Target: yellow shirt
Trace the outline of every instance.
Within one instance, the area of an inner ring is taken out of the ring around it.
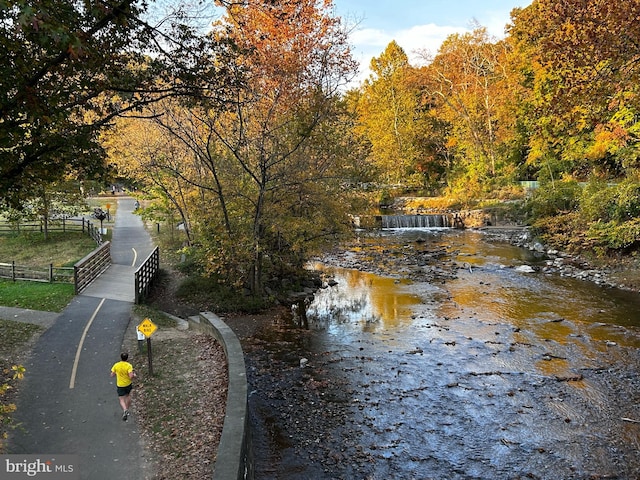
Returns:
[[[133,368],[130,363],[123,361],[119,361],[113,365],[111,371],[115,373],[116,377],[116,383],[118,387],[125,387],[129,386],[132,382],[129,373],[133,372]]]

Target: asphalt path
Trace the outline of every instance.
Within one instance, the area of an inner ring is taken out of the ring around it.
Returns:
[[[118,361],[124,337],[130,322],[134,296],[133,279],[135,268],[145,260],[154,247],[139,217],[133,213],[135,199],[121,196],[118,203],[111,248],[112,265],[102,276],[79,295],[51,322],[48,317],[49,327],[40,337],[26,365],[26,373],[17,404],[18,408],[15,417],[20,426],[10,437],[8,453],[53,455],[70,454],[78,455],[80,479],[95,480],[121,478],[143,479],[148,477],[149,462],[142,445],[135,418],[123,422],[116,392],[115,379],[110,377],[111,366]],[[135,380],[132,411],[135,416]]]

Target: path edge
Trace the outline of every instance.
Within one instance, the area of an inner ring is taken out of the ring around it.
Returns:
[[[243,351],[239,339],[229,326],[213,313],[209,312],[202,312],[197,316],[188,318],[190,329],[197,330],[211,335],[217,339],[223,347],[227,359],[228,369],[228,389],[223,428],[212,475],[212,480],[254,480],[254,463],[251,439],[251,431],[248,410],[248,388],[246,370]]]

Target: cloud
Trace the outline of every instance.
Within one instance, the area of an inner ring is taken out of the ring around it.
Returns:
[[[440,26],[433,24],[418,25],[406,30],[398,32],[396,40],[399,45],[404,49],[408,56],[412,65],[421,58],[416,51],[426,51],[435,56],[443,41],[449,36],[456,33],[463,33],[469,30],[465,28],[444,26]]]
[[[463,33],[470,30],[466,28],[446,26],[439,26],[431,23],[424,25],[417,25],[407,29],[403,29],[392,32],[377,29],[367,28],[355,29],[350,36],[350,40],[353,47],[353,55],[360,65],[360,71],[356,83],[363,81],[370,73],[369,66],[372,58],[380,56],[391,41],[395,40],[404,50],[408,57],[411,64],[417,66],[424,63],[419,51],[426,51],[435,55],[443,41],[450,35],[456,33]]]
[[[372,58],[380,56],[393,39],[403,48],[409,59],[410,65],[419,66],[425,64],[421,52],[426,52],[435,57],[443,41],[449,36],[457,33],[461,34],[471,31],[474,27],[474,20],[470,20],[467,27],[443,26],[432,23],[421,25],[416,25],[406,29],[391,31],[369,28],[356,28],[350,35],[350,41],[353,47],[353,55],[360,65],[360,72],[354,83],[359,84],[370,75],[369,66]],[[509,20],[509,15],[502,11],[487,12],[486,18],[478,24],[486,27],[489,34],[498,38],[503,38],[505,34],[505,27]]]

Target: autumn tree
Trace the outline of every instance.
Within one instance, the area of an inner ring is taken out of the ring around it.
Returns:
[[[244,81],[240,87],[233,89],[223,111],[209,109],[207,124],[217,141],[214,161],[207,166],[217,183],[218,207],[226,217],[228,239],[233,239],[236,247],[235,254],[246,266],[246,283],[253,294],[262,294],[265,259],[273,271],[289,265],[300,267],[311,245],[341,230],[345,223],[337,207],[340,203],[333,179],[340,159],[334,143],[333,128],[339,89],[353,74],[355,65],[350,56],[345,32],[339,20],[331,15],[331,1],[294,1],[284,0],[267,4],[253,1],[229,6],[225,18],[215,26],[215,34],[228,37],[240,53],[234,66],[242,72]]]
[[[529,90],[526,112],[527,127],[530,137],[528,162],[549,175],[568,173],[583,179],[593,172],[604,177],[617,177],[638,167],[639,114],[640,34],[640,1],[535,0],[529,7],[516,11],[509,32],[509,41],[514,45],[522,59],[521,68],[523,82]]]
[[[450,130],[447,143],[465,190],[475,190],[477,194],[494,185],[494,179],[506,173],[508,150],[506,146],[512,134],[511,125],[505,112],[510,92],[509,83],[510,76],[506,73],[506,57],[508,46],[505,42],[492,39],[484,27],[477,26],[472,32],[452,35],[447,38],[428,66],[421,69],[423,93],[437,111],[436,115]]]
[[[638,143],[640,131],[638,93],[640,29],[638,25],[640,6],[639,1],[536,0],[528,8],[514,10],[508,38],[515,52],[513,68],[521,78],[522,101],[517,112],[528,138],[527,167],[541,181],[531,203],[538,230],[546,239],[566,242],[559,247],[569,249],[577,245],[571,239],[580,238],[581,248],[586,244],[595,252],[603,253],[613,250],[635,251],[640,243],[638,235]],[[580,187],[578,181],[587,182],[586,187]]]
[[[158,104],[153,107],[156,124],[183,145],[180,161],[174,162],[168,155],[156,155],[154,166],[188,186],[190,201],[186,203],[190,225],[198,239],[206,270],[240,286],[245,286],[256,295],[263,294],[265,270],[272,276],[286,277],[288,269],[299,269],[315,246],[330,239],[348,226],[345,201],[341,193],[341,162],[346,158],[341,115],[340,88],[354,76],[355,64],[350,55],[345,32],[338,19],[331,16],[331,2],[310,0],[296,1],[282,0],[275,2],[219,2],[227,9],[224,17],[213,25],[212,44],[219,47],[204,54],[214,66],[223,62],[234,75],[222,86],[214,72],[210,77],[212,95],[194,96],[189,102]]]
[[[368,138],[371,145],[371,162],[376,165],[384,181],[388,184],[407,183],[410,176],[414,173],[417,158],[416,141],[418,123],[416,117],[418,110],[418,93],[409,82],[412,70],[405,51],[393,40],[380,56],[372,59],[370,64],[371,74],[362,87],[362,94],[358,104],[358,129]]]
[[[71,2],[64,0],[38,0],[31,2],[0,0],[0,42],[3,52],[0,61],[0,204],[18,207],[33,194],[31,186],[59,180],[66,173],[72,173],[79,178],[87,178],[104,173],[103,152],[98,141],[98,131],[120,113],[135,110],[160,97],[174,94],[187,84],[180,82],[170,85],[158,81],[170,72],[174,80],[179,71],[187,80],[197,64],[190,53],[195,51],[194,29],[182,22],[180,14],[151,23],[146,15],[149,3],[135,0],[119,0],[90,3]],[[176,27],[167,31],[163,25]]]
[[[201,215],[203,212],[190,207],[201,204],[199,196],[192,185],[199,172],[189,173],[193,154],[181,140],[169,134],[151,118],[124,117],[117,119],[113,128],[102,133],[101,141],[110,162],[115,168],[118,175],[135,183],[141,192],[154,200],[153,206],[144,210],[145,217],[158,221],[166,222],[173,231],[179,222],[183,225],[187,243],[191,243],[194,239],[191,227],[191,215]],[[153,110],[145,110],[146,116],[153,117]]]

